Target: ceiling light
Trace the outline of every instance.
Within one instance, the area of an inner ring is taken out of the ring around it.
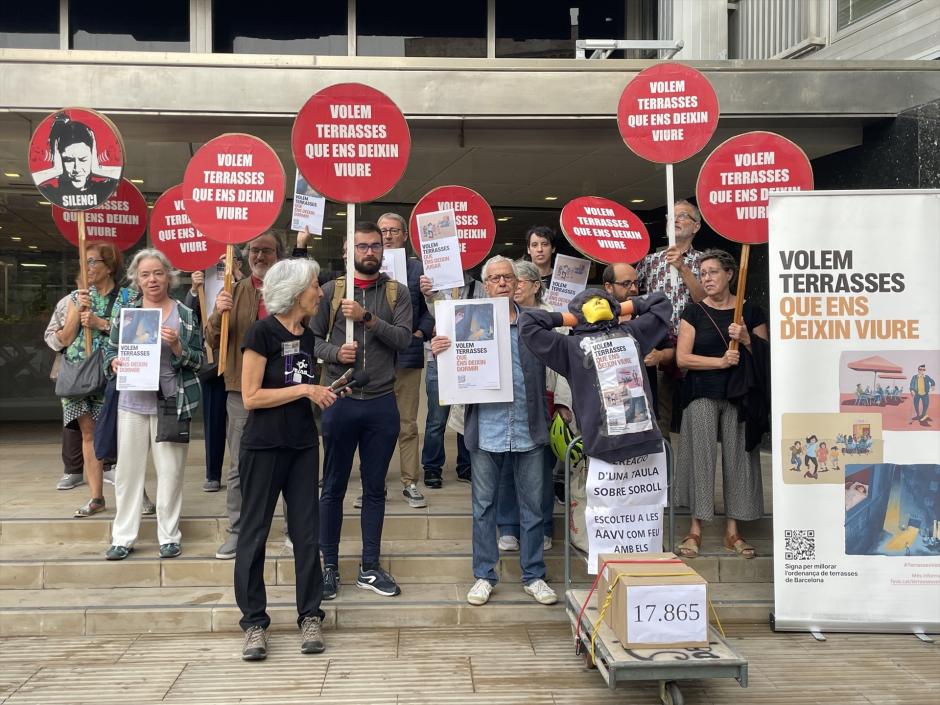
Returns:
[[[20,263],[22,267],[39,268],[45,268],[47,265],[43,263]]]
[[[53,205],[50,202],[45,200],[42,200],[37,202],[40,205],[47,205],[45,206]]]
[[[505,241],[504,246],[512,246],[516,243],[510,242],[506,242]]]
[[[637,204],[645,202],[645,199],[639,198],[635,198],[637,199],[631,199],[630,202],[631,203]]]
[[[143,184],[145,180],[141,179],[135,178],[134,179],[130,179],[130,182],[136,184]]]
[[[548,196],[544,197],[544,200],[549,201],[554,201],[559,199],[557,198],[559,197],[550,195],[551,196]]]
[[[346,212],[344,211],[340,211],[335,214],[338,216],[345,216],[346,214]]]
[[[322,240],[322,236],[318,235],[317,235],[312,238],[315,240]]]
[[[22,175],[20,173],[12,172],[4,172],[4,176],[8,177],[9,178],[18,178]]]
[[[334,229],[330,226],[325,226],[324,225],[323,230],[331,230]]]
[[[13,241],[17,241],[17,242],[22,240],[22,237],[18,236],[11,236],[10,240],[11,239]]]
[[[38,249],[38,246],[34,245],[28,245],[28,248],[33,250]]]
[[[510,220],[512,218],[510,217],[505,216],[503,217],[499,217],[497,220],[500,222],[505,222]]]

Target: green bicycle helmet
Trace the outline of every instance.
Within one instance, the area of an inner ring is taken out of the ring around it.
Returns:
[[[557,411],[554,415],[550,428],[550,445],[553,453],[559,460],[564,461],[568,446],[575,437],[567,423],[563,419]],[[571,449],[571,465],[574,466],[581,462],[583,455],[583,441],[579,438]]]

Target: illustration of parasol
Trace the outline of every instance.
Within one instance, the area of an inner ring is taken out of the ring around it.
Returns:
[[[872,356],[848,363],[848,368],[856,371],[873,373],[873,387],[876,383],[878,374],[899,374],[903,372],[903,368],[880,356]]]

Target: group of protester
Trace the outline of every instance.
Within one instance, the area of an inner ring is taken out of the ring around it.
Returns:
[[[202,398],[206,449],[206,492],[222,490],[222,460],[226,442],[230,459],[225,481],[228,534],[215,557],[235,560],[235,591],[245,637],[243,659],[266,657],[268,618],[263,574],[265,546],[279,496],[283,496],[287,538],[295,555],[298,620],[305,654],[323,651],[321,601],[334,599],[340,590],[339,555],[344,502],[356,452],[359,456],[362,551],[356,586],[389,597],[402,589],[380,563],[388,467],[398,443],[403,501],[414,508],[427,506],[419,485],[419,455],[426,489],[443,487],[445,427],[457,429],[457,479],[471,484],[473,585],[466,598],[473,605],[485,605],[498,581],[498,551],[519,551],[524,591],[541,604],[554,604],[558,598],[546,581],[544,551],[551,547],[556,459],[549,449],[550,425],[581,423],[587,455],[611,460],[652,449],[673,426],[679,429],[679,503],[692,507],[692,526],[678,550],[693,558],[701,545],[701,522],[713,518],[716,442],[722,443],[727,549],[749,558],[755,551],[739,534],[736,521],[758,518],[763,500],[755,440],[763,430],[760,387],[768,368],[766,319],[758,308],[746,303],[742,324],[733,322],[735,262],[725,251],[697,252],[691,245],[702,219],[694,205],[680,200],[675,207],[675,245],[636,264],[610,264],[603,273],[603,290],[585,290],[568,307],[577,322],[570,331],[542,300],[551,277],[555,233],[548,227],[532,227],[526,235],[527,261],[495,256],[483,264],[481,282],[466,275],[463,287],[435,292],[417,257],[408,258],[407,281],[395,281],[380,271],[384,249],[406,246],[406,220],[393,212],[355,226],[353,287],[338,273],[323,272],[306,254],[307,232],[300,233],[290,258],[273,232],[254,238],[242,251],[250,272],[217,298],[209,319],[200,322],[195,297],[203,277],[196,272],[186,305],[169,298],[176,274],[162,253],[151,248],[137,253],[126,271],[130,289],[120,288],[121,257],[109,244],[88,247],[88,289],[70,293],[54,314],[47,340],[70,365],[85,360],[82,328],[92,330],[92,354],[100,350],[105,373],[111,380],[105,394],[62,398],[65,428],[77,425],[83,453],[80,466],[71,449],[61,489],[78,485],[83,469],[92,497],[76,516],[90,516],[105,509],[94,427],[110,405],[116,408],[115,520],[108,560],[126,559],[138,537],[148,451],[157,470],[156,509],[161,558],[181,555],[179,523],[187,446],[170,421],[185,425]],[[434,331],[433,305],[438,299],[510,298],[513,402],[444,407],[439,404],[437,358],[452,342]],[[581,339],[599,336],[631,339],[647,367],[643,386],[658,412],[644,432],[616,438],[602,431],[604,413]],[[120,368],[118,310],[136,306],[162,310],[160,391],[113,393],[113,377]],[[417,415],[422,367],[426,367],[427,413],[423,450],[418,450]],[[217,358],[227,320],[227,363],[222,376],[204,361],[207,349]],[[620,320],[619,303],[633,301],[632,319]],[[322,484],[319,480],[319,436],[324,446]],[[353,323],[353,342],[346,343],[346,321]],[[320,409],[319,434],[314,406]]]

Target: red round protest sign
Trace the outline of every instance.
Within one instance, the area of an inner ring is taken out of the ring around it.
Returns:
[[[796,191],[813,189],[812,167],[805,153],[793,142],[775,133],[756,131],[742,134],[725,141],[708,156],[699,173],[696,188],[697,205],[711,228],[720,235],[735,242],[754,244],[766,243],[768,239],[767,204],[770,191]]]
[[[641,158],[658,163],[676,163],[689,158],[701,150],[711,138],[717,126],[719,114],[717,94],[705,76],[693,68],[678,63],[661,63],[642,70],[626,87],[618,103],[617,123],[621,134],[628,147]]]
[[[418,234],[417,214],[453,209],[455,213],[458,240],[460,245],[461,263],[464,270],[468,270],[483,261],[489,253],[495,240],[496,224],[491,208],[484,198],[474,190],[462,186],[452,185],[434,188],[420,199],[411,213],[409,224],[412,245],[419,254],[421,250]]]
[[[242,243],[252,239],[270,228],[276,220],[283,206],[285,194],[285,173],[278,156],[269,145],[257,137],[240,133],[231,133],[219,136],[204,144],[191,159],[185,171],[183,183],[183,195],[184,207],[193,225],[206,236],[226,244]]]
[[[358,83],[345,83],[330,86],[314,94],[298,112],[292,131],[292,151],[299,170],[314,189],[331,200],[346,203],[361,203],[374,200],[388,193],[401,178],[407,165],[411,146],[411,138],[407,122],[394,102],[378,90]]]
[[[94,111],[80,108],[66,108],[47,116],[38,126],[31,137],[28,154],[28,167],[39,192],[53,205],[70,210],[87,210],[102,205],[116,191],[121,180],[125,160],[123,143],[117,128],[108,118]]]
[[[560,215],[560,226],[569,243],[579,252],[587,257],[606,264],[621,263],[635,263],[644,257],[649,250],[650,240],[646,227],[640,218],[626,207],[607,199],[593,196],[575,198],[565,205]]]
[[[148,210],[146,201],[136,186],[123,178],[113,195],[102,204],[84,212],[86,239],[90,245],[92,241],[113,243],[120,251],[125,251],[134,246],[146,230]],[[60,232],[67,241],[76,246],[79,244],[78,229],[78,213],[53,205],[52,216]]]
[[[185,209],[182,185],[177,185],[164,192],[156,202],[152,210],[150,221],[151,238],[157,248],[166,255],[175,268],[188,272],[203,270],[218,262],[225,253],[226,247],[223,243],[207,238],[193,226]]]

